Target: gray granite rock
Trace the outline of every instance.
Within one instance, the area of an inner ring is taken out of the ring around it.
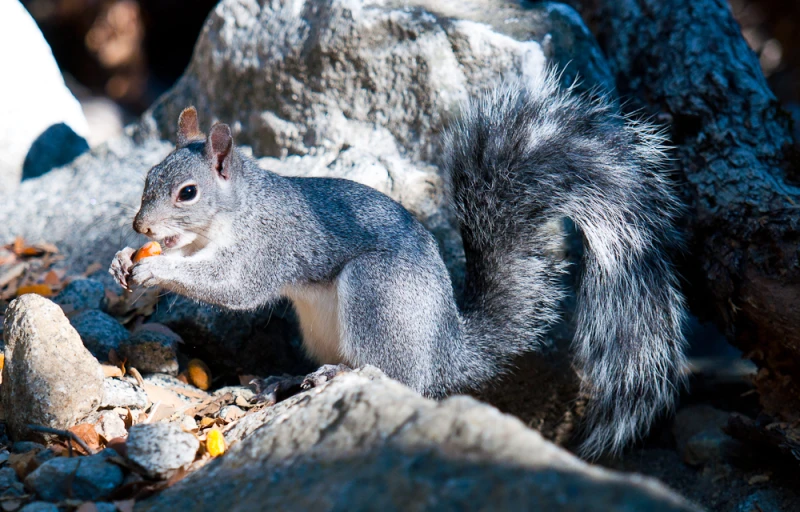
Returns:
[[[127,364],[135,368],[142,373],[160,373],[174,376],[178,374],[178,363],[177,354],[178,344],[181,339],[177,334],[162,326],[160,330],[153,330],[145,327],[133,333],[130,338],[119,347],[120,356],[127,359]]]
[[[147,393],[140,387],[127,381],[114,378],[106,378],[103,383],[103,394],[100,406],[106,408],[124,407],[138,409],[145,409],[148,405]]]
[[[98,412],[86,421],[90,423],[93,423],[98,434],[102,436],[107,440],[127,436],[127,431],[124,421],[117,412],[110,410],[103,410]]]
[[[96,310],[104,310],[106,302],[105,288],[102,282],[92,279],[77,279],[70,282],[53,300],[57,304],[68,312],[78,312],[89,309]]]
[[[71,317],[70,322],[77,331],[87,349],[100,361],[107,361],[110,350],[118,350],[121,344],[129,339],[130,333],[115,319],[109,315],[99,310],[85,310]]]
[[[654,480],[637,475],[627,475],[588,465],[552,444],[514,418],[463,395],[438,402],[424,398],[370,367],[339,376],[330,382],[243,418],[225,436],[229,442],[238,441],[227,453],[158,495],[137,504],[136,511],[167,510],[275,510],[290,509],[317,510],[535,510],[626,510],[673,511],[698,509]]]
[[[724,460],[726,456],[734,450],[738,443],[721,430],[727,425],[730,414],[706,405],[701,405],[682,408],[675,416],[672,429],[678,451],[684,462],[690,465],[697,466],[719,462]]]
[[[117,456],[115,451],[108,449],[95,455],[83,457],[61,457],[55,458],[43,464],[25,478],[25,485],[32,490],[41,498],[48,501],[58,501],[70,498],[82,500],[97,500],[106,497],[122,483],[124,475],[120,466],[108,460],[109,456]]]
[[[177,470],[191,463],[194,459],[200,443],[194,435],[182,431],[177,425],[170,423],[154,423],[152,424],[139,424],[131,427],[127,441],[127,456],[129,460],[140,467],[150,476],[154,478],[167,478]]]
[[[97,361],[84,346],[78,334],[70,324],[60,307],[43,297],[29,293],[13,301],[6,312],[4,333],[5,347],[5,366],[3,370],[3,384],[0,391],[11,436],[18,440],[31,436],[27,424],[33,424],[61,429],[68,428],[93,411],[100,402],[103,388],[103,373]]]

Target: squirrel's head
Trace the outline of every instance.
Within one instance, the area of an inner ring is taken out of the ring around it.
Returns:
[[[147,175],[140,208],[134,219],[133,226],[134,230],[156,240],[161,240],[167,249],[175,249],[187,246],[196,241],[203,246],[227,212],[235,213],[237,198],[230,184],[239,158],[234,149],[231,130],[227,124],[215,124],[207,137],[198,129],[197,112],[193,106],[182,111],[179,118],[176,149],[160,163],[152,168]]]

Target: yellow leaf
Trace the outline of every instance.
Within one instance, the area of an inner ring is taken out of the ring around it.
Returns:
[[[34,284],[30,285],[22,286],[17,289],[17,296],[31,293],[38,294],[45,297],[53,296],[53,292],[49,285],[41,284]]]
[[[207,433],[206,448],[208,452],[213,458],[223,454],[226,449],[226,445],[224,437],[220,431],[216,429],[214,429]]]

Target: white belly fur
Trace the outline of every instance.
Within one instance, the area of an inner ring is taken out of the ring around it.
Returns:
[[[288,287],[283,290],[285,296],[292,301],[300,324],[305,349],[309,355],[321,364],[338,364],[344,362],[340,350],[340,334],[338,314],[338,294],[335,282],[326,284],[314,284]]]

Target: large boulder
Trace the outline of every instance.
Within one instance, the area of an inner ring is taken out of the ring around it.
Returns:
[[[5,349],[5,362],[0,392],[8,426],[13,437],[17,440],[35,435],[27,429],[29,424],[60,429],[65,429],[75,425],[99,405],[103,394],[103,372],[98,362],[84,346],[78,334],[70,324],[60,307],[48,300],[35,294],[27,294],[13,301],[6,312],[4,333]]]
[[[223,456],[158,495],[137,504],[136,511],[175,510],[371,510],[630,510],[673,511],[697,509],[656,481],[636,475],[626,475],[592,467],[550,443],[516,419],[467,397],[454,397],[438,403],[425,398],[369,367],[360,371],[339,376],[326,384],[242,419],[226,436],[229,442],[239,442]]]
[[[35,177],[72,160],[87,149],[88,126],[79,103],[67,88],[49,46],[35,22],[18,0],[6,0],[0,4],[0,64],[6,78],[0,81],[0,191],[0,196],[15,190],[22,177]]]

